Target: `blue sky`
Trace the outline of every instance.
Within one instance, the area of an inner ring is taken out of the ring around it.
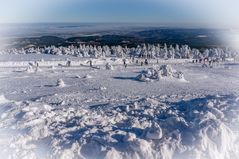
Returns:
[[[238,26],[239,20],[239,1],[237,0],[0,0],[0,23],[18,23],[27,22],[31,23],[46,22],[128,22],[151,23],[173,23],[174,25],[181,24],[208,25],[221,26],[225,25],[232,26]]]

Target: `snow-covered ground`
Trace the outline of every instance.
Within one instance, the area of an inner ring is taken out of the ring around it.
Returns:
[[[239,154],[239,77],[239,63],[234,62],[217,64],[212,68],[204,67],[200,64],[194,64],[187,60],[182,59],[176,60],[160,60],[158,65],[153,59],[148,67],[129,63],[127,69],[120,58],[92,59],[93,68],[89,67],[89,59],[65,56],[31,54],[29,55],[1,55],[0,60],[0,149],[1,158],[27,159],[32,158],[46,159],[51,158],[67,158],[71,159],[80,158],[111,159],[130,158],[187,159],[236,159]],[[141,73],[169,63],[174,72],[182,72],[184,79],[171,78],[175,75],[148,81],[142,81],[137,78]],[[71,60],[71,67],[66,67],[67,60]],[[40,68],[33,66],[37,59]],[[108,64],[114,69],[109,69],[104,65]],[[33,64],[30,68],[29,63]]]

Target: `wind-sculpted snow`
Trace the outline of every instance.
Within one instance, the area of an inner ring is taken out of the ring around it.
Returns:
[[[134,159],[221,159],[236,159],[239,154],[238,134],[239,110],[239,97],[232,95],[227,95],[221,96],[191,96],[179,98],[175,97],[160,96],[156,97],[123,99],[119,100],[109,100],[109,102],[93,104],[83,106],[79,105],[69,107],[67,106],[55,106],[39,102],[27,101],[21,102],[11,101],[1,96],[0,100],[0,114],[1,118],[0,127],[0,150],[1,158],[29,159],[34,158],[60,158],[69,159],[73,158],[102,159],[100,158],[113,159],[127,158]]]

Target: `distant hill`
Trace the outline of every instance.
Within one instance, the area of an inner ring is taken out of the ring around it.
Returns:
[[[31,37],[14,39],[10,42],[12,43],[9,47],[19,48],[23,48],[31,46],[40,47],[55,45],[56,46],[64,46],[84,44],[101,45],[109,45],[136,46],[143,43],[148,43],[152,44],[159,43],[167,43],[168,45],[173,44],[179,44],[181,45],[186,44],[192,47],[201,49],[202,48],[222,47],[225,45],[220,37],[220,32],[216,30],[204,29],[177,29],[161,28],[159,29],[148,30],[138,31],[132,31],[125,34],[116,34],[110,33],[103,35],[97,35],[79,36],[67,38],[63,38],[55,36],[51,36]]]

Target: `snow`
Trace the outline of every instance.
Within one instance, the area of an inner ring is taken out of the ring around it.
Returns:
[[[149,139],[158,140],[156,139],[161,139],[163,135],[162,132],[162,130],[158,124],[154,123],[154,126],[150,128],[146,131],[146,138]]]
[[[88,74],[86,75],[82,78],[89,79],[94,78],[90,75]]]
[[[106,64],[106,70],[113,70],[113,66],[111,64],[107,63]]]
[[[63,80],[62,79],[58,79],[57,82],[56,86],[61,87],[65,87],[66,86]]]
[[[8,98],[7,100],[4,95],[0,95],[0,104],[3,104],[8,102]]]
[[[202,64],[194,64],[184,59],[159,60],[159,65],[153,59],[148,66],[140,66],[129,62],[127,69],[123,67],[122,59],[103,58],[93,59],[93,66],[105,68],[105,69],[97,69],[90,67],[85,63],[90,60],[82,57],[71,59],[71,67],[59,67],[58,63],[66,64],[66,56],[56,56],[57,60],[52,60],[38,54],[32,59],[20,61],[15,55],[9,55],[6,61],[0,62],[0,88],[1,92],[0,101],[0,152],[1,158],[7,158],[20,159],[25,158],[30,159],[67,158],[71,159],[78,158],[87,159],[91,158],[122,159],[127,158],[138,159],[142,158],[163,159],[236,159],[239,154],[239,106],[239,77],[238,73],[239,68],[237,63],[221,63],[220,67],[208,68],[202,68]],[[39,61],[39,70],[32,73],[25,71],[29,63],[29,62]],[[136,77],[140,74],[154,82],[140,82]],[[113,70],[106,68],[107,63],[113,66]],[[180,81],[185,78],[188,82]],[[224,68],[229,65],[231,69]],[[55,67],[53,72],[51,66]]]
[[[226,59],[235,59],[238,55],[238,51],[233,49],[225,48],[212,48],[201,51],[195,48],[191,48],[187,45],[180,46],[176,44],[176,46],[171,45],[168,47],[166,43],[162,46],[159,44],[150,45],[152,44],[142,44],[135,47],[129,47],[131,48],[120,46],[121,45],[115,46],[107,46],[109,45],[101,46],[94,46],[85,44],[81,44],[78,46],[74,46],[62,47],[64,46],[57,47],[53,46],[47,47],[42,47],[42,48],[31,46],[33,47],[17,49],[13,48],[10,49],[0,50],[0,55],[17,54],[41,54],[60,55],[62,56],[67,55],[90,58],[99,58],[110,57],[114,56],[123,58],[129,56],[134,58],[139,56],[148,58],[148,57],[152,58],[169,59],[183,59],[181,58],[190,59],[203,59],[210,58],[210,60],[223,61]],[[202,35],[197,37],[202,38]],[[125,60],[128,62],[128,59]]]
[[[7,157],[17,158],[17,156],[33,158],[41,156],[62,157],[73,158],[79,156],[83,158],[105,158],[115,156],[121,158],[161,158],[165,159],[170,158],[209,158],[230,159],[235,158],[238,154],[238,144],[236,144],[239,136],[235,131],[232,126],[238,122],[238,103],[235,96],[214,96],[188,100],[182,105],[182,101],[174,102],[167,105],[168,101],[162,101],[159,97],[151,99],[158,101],[156,105],[149,100],[140,98],[126,101],[128,102],[109,103],[103,107],[94,107],[90,106],[84,107],[80,106],[76,107],[61,107],[53,108],[42,103],[30,102],[28,104],[20,103],[17,106],[10,102],[9,106],[12,107],[4,112],[8,114],[1,122],[1,129],[5,129],[13,127],[20,132],[26,129],[27,131],[20,135],[10,137],[11,147],[1,144],[1,153]],[[48,152],[45,154],[35,151],[41,144],[47,146]],[[140,108],[136,109],[128,103],[137,102]],[[43,144],[46,139],[50,140],[48,145]],[[211,104],[206,103],[216,103],[212,108]],[[124,111],[127,106],[128,111]]]
[[[149,81],[155,80],[159,80],[163,78],[165,79],[170,78],[178,79],[182,81],[183,81],[187,82],[186,81],[184,78],[184,76],[182,72],[179,72],[175,70],[170,66],[172,65],[161,65],[160,67],[148,68],[147,70],[143,70],[136,78],[137,79],[140,81],[148,82]]]

